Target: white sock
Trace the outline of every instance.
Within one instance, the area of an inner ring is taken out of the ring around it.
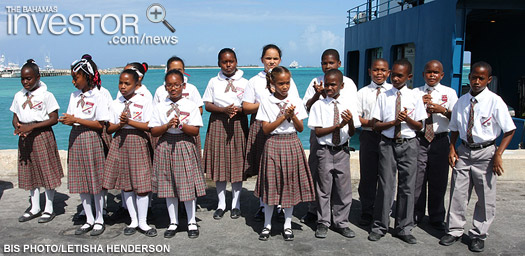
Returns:
[[[173,223],[178,225],[178,198],[172,197],[168,197],[170,198],[166,198],[167,209],[169,214],[170,220],[170,224]],[[169,226],[168,229],[172,228],[172,225]]]
[[[231,184],[232,188],[232,209],[237,208],[235,209],[240,209],[240,198],[242,187],[242,182],[236,182]]]
[[[84,210],[86,217],[86,224],[91,224],[91,226],[94,222],[94,218],[92,210],[91,194],[85,193],[80,193],[80,196]],[[85,226],[84,224],[83,228]]]
[[[54,209],[53,207],[53,203],[55,192],[55,190],[53,189],[46,189],[45,192],[46,202],[44,212],[52,214]]]
[[[40,189],[38,188],[36,188],[31,190],[30,191],[31,204],[31,208],[30,212],[33,214],[38,214],[36,213],[40,212]]]
[[[149,197],[148,195],[144,196],[141,196],[137,195],[137,200],[136,198],[137,206],[138,218],[139,224],[139,228],[145,231],[146,231],[152,228],[147,224],[147,217],[148,207]]]
[[[124,196],[125,197],[123,197],[129,213],[131,221],[130,225],[128,227],[136,228],[138,225],[138,220],[137,213],[136,208],[137,210],[136,201],[136,194],[133,192],[123,192]]]
[[[226,182],[224,181],[220,181],[216,182],[216,189],[218,197],[218,205],[217,209],[220,209],[225,210],[226,208],[226,198],[225,194],[226,186]]]
[[[126,209],[127,209],[126,202],[124,194],[125,193],[124,190],[121,190],[121,206]]]
[[[264,210],[265,208],[264,214],[265,212],[264,227],[270,229],[271,229],[271,224],[273,212],[274,207],[272,204],[271,206],[266,204],[264,204]]]
[[[108,190],[103,189],[103,191],[102,189],[104,203],[103,208],[106,209],[107,209],[107,198]]]
[[[293,206],[289,208],[283,208],[285,217],[284,228],[285,229],[289,228],[291,229],[292,216],[293,212]]]
[[[190,201],[185,201],[184,203],[186,210],[188,222],[188,230],[195,230],[197,229],[197,225],[189,225],[192,224],[196,224],[195,213],[196,203],[196,199],[194,199]]]
[[[103,215],[104,197],[104,190],[103,190],[97,194],[94,195],[94,199],[95,209],[96,216],[95,223],[103,224],[104,222]]]

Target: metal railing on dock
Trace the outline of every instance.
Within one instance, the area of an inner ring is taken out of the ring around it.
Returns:
[[[351,9],[347,11],[348,17],[347,27],[351,27],[356,25],[362,23],[376,19],[390,14],[402,11],[406,9],[416,7],[416,6],[435,1],[436,0],[368,0],[367,3],[362,4]]]

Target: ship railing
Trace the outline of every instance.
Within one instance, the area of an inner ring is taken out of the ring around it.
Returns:
[[[388,15],[394,13],[402,11],[406,9],[415,7],[422,4],[431,2],[436,0],[368,0],[367,2],[357,6],[347,11],[348,14],[347,19],[348,17],[347,27],[350,27]]]

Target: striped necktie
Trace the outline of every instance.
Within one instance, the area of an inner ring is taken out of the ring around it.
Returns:
[[[132,102],[131,101],[127,101],[126,100],[125,105],[123,112],[126,113],[127,117],[131,117],[131,116],[130,108],[129,107]]]
[[[85,99],[84,101],[85,96],[82,92],[80,95],[80,99],[77,103],[77,107],[78,109],[79,105],[83,108],[85,104]]]
[[[434,138],[434,134],[435,135],[433,128],[433,115],[431,112],[429,116],[425,121],[425,132],[424,136],[427,141],[431,143]],[[427,90],[428,95],[430,95],[433,89],[429,88]]]
[[[172,103],[171,104],[170,103],[171,107],[167,112],[166,115],[168,117],[175,111],[177,117],[181,116],[180,115],[180,111],[177,105],[178,104]]]
[[[473,138],[472,132],[474,124],[474,106],[477,102],[478,101],[474,98],[471,98],[470,109],[469,113],[469,117],[467,127],[467,141],[470,143],[474,143]]]
[[[340,129],[339,127],[335,129],[332,134],[332,143],[335,145],[333,146],[338,146],[341,142]],[[333,100],[334,108],[334,116],[333,125],[338,125],[340,124],[339,119],[339,111],[337,105],[338,102],[335,100]]]
[[[278,115],[276,119],[284,115],[286,110],[287,103],[283,102],[281,103],[277,103],[278,108],[279,106],[279,110],[280,110]]]
[[[29,92],[28,92],[24,95],[27,97],[26,101],[22,104],[22,108],[25,109],[26,106],[29,106],[31,110],[33,107],[33,105],[31,99],[32,99],[34,95],[29,95]]]
[[[233,79],[228,78],[227,81],[228,83],[225,90],[225,93],[227,93],[231,90],[232,92],[236,92],[236,90],[233,84]]]
[[[397,91],[396,103],[395,110],[395,118],[397,119],[398,116],[401,111],[401,92],[399,91]],[[396,124],[394,131],[394,139],[402,138],[401,137],[401,124],[397,125]]]

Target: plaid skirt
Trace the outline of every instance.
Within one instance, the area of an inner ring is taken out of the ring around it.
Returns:
[[[26,137],[19,137],[18,146],[18,182],[21,189],[29,190],[41,187],[48,189],[55,189],[61,185],[61,178],[64,176],[54,134],[51,127],[39,129],[34,130]]]
[[[132,190],[138,193],[152,192],[152,177],[153,173],[152,164],[152,150],[148,135],[143,131],[135,129],[120,129],[114,136],[106,162],[105,166],[103,186],[106,189],[118,189],[128,191]]]
[[[95,194],[99,193],[102,189],[104,166],[105,160],[103,144],[100,132],[96,131],[84,126],[73,126],[71,130],[69,138],[68,157],[68,187],[71,193],[84,193]]]
[[[246,115],[242,114],[238,114],[230,119],[227,115],[223,114],[212,113],[209,120],[209,124],[205,141],[204,152],[204,167],[208,177],[214,181],[224,181],[233,183],[243,181],[244,157],[246,146],[246,142],[248,131],[248,124]]]
[[[263,202],[269,205],[282,205],[283,208],[288,208],[296,205],[301,202],[315,201],[315,192],[314,185],[305,154],[301,143],[296,133],[288,134],[270,135],[267,139],[259,170],[259,173],[254,193],[255,197],[262,198]]]
[[[198,158],[199,153],[195,146],[194,137],[184,134],[175,134],[165,133],[159,140],[155,153],[153,167],[156,177],[158,198],[176,197],[181,201],[189,201],[205,195],[206,185]]]
[[[251,177],[257,175],[259,172],[259,167],[261,158],[264,151],[264,147],[267,137],[264,133],[262,129],[262,121],[257,120],[251,124],[247,141],[245,160],[244,167],[244,172],[245,178]]]

